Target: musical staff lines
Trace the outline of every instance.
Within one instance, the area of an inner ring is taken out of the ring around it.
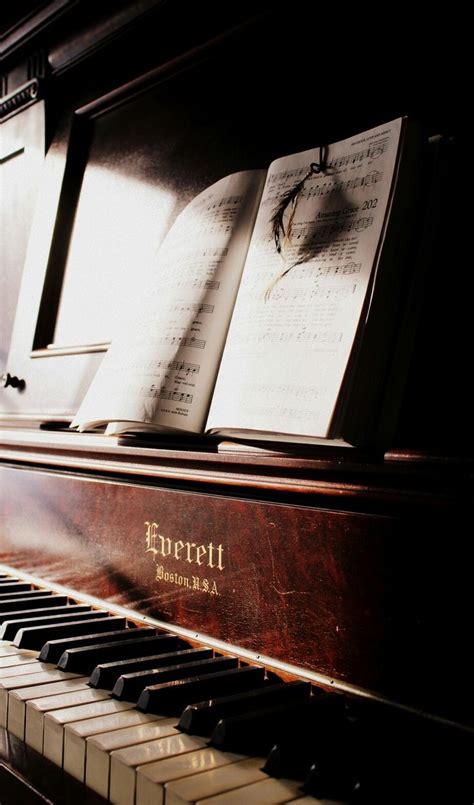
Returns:
[[[186,404],[192,404],[193,398],[192,394],[164,389],[161,389],[160,394],[160,399],[167,400],[174,402],[178,402]]]
[[[376,159],[384,154],[387,150],[389,138],[385,137],[354,153],[342,155],[336,158],[329,157],[326,164],[326,172],[329,173],[333,170],[360,165],[363,161]],[[292,183],[298,182],[307,172],[307,166],[291,170],[276,172],[269,178],[269,187],[273,184],[277,184],[284,178]]]
[[[214,311],[214,305],[206,303],[178,303],[171,304],[167,309],[170,311],[189,312],[193,312],[197,314],[205,313],[212,314]]]
[[[234,194],[228,196],[220,197],[218,201],[215,201],[207,195],[206,197],[194,204],[195,209],[199,209],[203,207],[207,210],[219,209],[223,207],[240,205],[243,199],[243,194]]]
[[[288,303],[294,300],[329,300],[338,302],[351,296],[357,291],[357,284],[351,283],[352,284],[330,286],[326,285],[317,285],[310,289],[307,287],[292,287],[290,285],[278,288],[274,291],[273,297],[276,302],[283,298]]]
[[[174,371],[180,374],[188,376],[198,375],[202,366],[198,363],[194,363],[178,360],[161,360],[149,359],[141,361],[139,365],[142,371],[144,377],[154,377],[159,370]],[[136,367],[136,363],[132,361],[126,365],[129,371],[133,371]]]
[[[215,290],[219,290],[220,286],[220,281],[212,280],[195,280],[192,284],[193,289]]]
[[[217,257],[217,258],[221,259],[227,256],[229,251],[228,247],[210,247],[203,249],[197,250],[195,254],[196,259],[209,258],[209,257],[213,258]]]
[[[146,389],[142,389],[142,396],[147,398],[164,400],[191,405],[193,401],[193,395],[189,393],[157,387],[153,384]]]
[[[292,239],[296,244],[299,239],[304,242],[306,248],[312,242],[323,241],[333,236],[354,231],[360,233],[374,224],[374,217],[370,215],[368,216],[348,217],[344,219],[338,219],[331,222],[323,223],[317,221],[313,224],[309,226],[305,224],[295,224]]]
[[[249,406],[249,412],[255,417],[262,417],[267,420],[270,417],[280,422],[289,419],[294,422],[301,423],[309,423],[313,421],[314,417],[314,408],[300,408],[284,406]]]
[[[386,152],[389,141],[389,137],[384,137],[365,148],[352,154],[347,155],[343,155],[335,159],[329,160],[328,165],[331,168],[340,168],[355,164],[368,160],[376,159]]]
[[[239,213],[239,206],[242,201],[242,196],[236,196],[216,202],[204,204],[195,209],[194,227],[196,231],[205,229],[207,236],[209,233],[216,234],[227,234],[231,233]]]
[[[163,368],[188,375],[194,375],[199,373],[200,369],[200,364],[191,363],[183,361],[171,360],[173,361],[158,360],[160,361],[153,362],[153,368]]]
[[[343,194],[349,191],[364,187],[369,188],[383,180],[383,171],[375,170],[371,170],[367,174],[344,180],[337,178],[332,179],[323,174],[319,175],[316,179],[308,181],[307,186],[301,191],[300,195],[301,199],[308,199],[327,196],[334,194]],[[274,176],[280,179],[271,183],[275,186],[269,190],[269,194],[261,206],[265,207],[275,204],[287,190],[289,172],[282,172]],[[293,171],[291,173],[301,173]]]
[[[306,384],[293,385],[289,383],[257,383],[252,386],[252,392],[258,394],[263,398],[271,394],[275,394],[279,396],[283,399],[288,400],[293,397],[300,400],[304,400],[310,402],[314,402],[326,394],[327,390],[325,386]]]
[[[318,279],[326,279],[354,276],[360,274],[362,269],[362,262],[347,261],[349,262],[330,265],[326,264],[306,266],[302,265],[298,267],[298,276],[303,277],[309,277]]]
[[[193,336],[191,337],[167,336],[155,339],[155,344],[160,345],[166,345],[176,347],[189,347],[199,349],[204,349],[206,345],[206,341],[203,339],[198,339]]]
[[[278,343],[282,344],[297,343],[336,345],[340,343],[344,334],[340,331],[316,331],[303,329],[299,331],[287,331],[283,332],[275,331],[267,331],[255,336],[248,338],[242,337],[241,342],[246,344],[246,341],[257,343]]]

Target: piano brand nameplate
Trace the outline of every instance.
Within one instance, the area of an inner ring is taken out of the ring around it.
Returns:
[[[216,570],[221,572],[225,569],[224,560],[225,547],[222,543],[216,544],[211,541],[201,544],[188,540],[173,540],[159,533],[159,524],[153,521],[145,521],[145,552],[151,554],[156,565],[155,581],[206,593],[212,595],[220,595],[216,578],[201,577],[200,572],[207,569],[211,574]],[[180,569],[174,571],[169,569],[169,564],[180,563]],[[191,570],[190,565],[195,566]]]

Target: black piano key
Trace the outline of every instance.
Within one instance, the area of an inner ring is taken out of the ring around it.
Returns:
[[[32,589],[29,588],[25,590],[5,592],[0,592],[0,602],[11,598],[30,597],[52,597],[52,591],[44,590]]]
[[[271,776],[295,779],[303,779],[320,754],[322,746],[325,750],[333,741],[339,744],[347,739],[351,731],[356,732],[357,721],[351,720],[346,698],[336,694],[324,694],[312,699],[308,709],[297,709],[293,715],[290,711],[284,718],[285,730],[277,729],[272,737],[275,742],[262,769]]]
[[[74,620],[65,621],[52,625],[31,627],[20,629],[12,642],[16,647],[32,649],[40,651],[45,642],[52,639],[84,634],[90,634],[92,627],[96,632],[107,631],[112,627],[125,628],[125,618],[105,617],[99,617],[105,613],[98,611],[91,613],[85,613]]]
[[[43,606],[34,606],[30,608],[22,608],[14,609],[14,604],[12,605],[12,609],[4,612],[0,612],[0,625],[6,621],[10,621],[18,619],[26,620],[31,617],[39,618],[51,614],[51,615],[60,614],[71,608],[68,604],[66,597],[64,600],[53,603],[53,599],[51,599],[52,603],[48,606],[44,606],[44,601],[39,599]],[[85,611],[91,610],[89,606]]]
[[[0,595],[0,613],[14,608],[19,609],[27,609],[44,606],[45,607],[50,605],[50,601],[59,598],[65,598],[66,604],[69,599],[67,596],[53,596],[51,592],[23,591],[24,592]]]
[[[360,781],[351,761],[343,752],[338,752],[337,747],[333,747],[335,754],[331,757],[326,753],[323,760],[312,765],[302,787],[304,792],[320,800],[353,801],[353,797],[360,786]],[[386,798],[380,801],[387,803]]]
[[[474,801],[474,775],[472,771],[474,754],[474,737],[472,733],[465,732],[452,724],[447,724],[383,706],[377,703],[372,712],[362,713],[357,728],[357,748],[351,747],[351,755],[357,754],[357,791],[352,801],[358,804],[386,802],[390,805],[406,801],[417,802],[455,803],[459,805],[471,805]],[[321,778],[321,764],[311,771],[306,784],[308,791],[328,790],[328,784],[323,788]]]
[[[133,626],[127,628],[101,633],[73,637],[48,641],[42,648],[38,660],[57,664],[63,653],[69,649],[120,641],[122,640],[141,639],[143,633],[144,637],[156,635],[156,629],[151,627],[146,627],[138,629]]]
[[[211,734],[221,719],[239,714],[243,711],[256,710],[277,705],[296,703],[309,700],[311,692],[311,683],[300,681],[286,683],[274,684],[226,697],[216,698],[203,702],[188,705],[181,715],[178,727],[181,731],[202,736],[207,736]]]
[[[300,712],[300,707],[292,703],[243,712],[239,715],[233,715],[220,720],[216,726],[211,736],[210,745],[224,751],[242,752],[248,754],[264,755],[268,753],[274,744],[280,729],[284,729],[290,719],[292,725],[295,720],[295,711]]]
[[[209,674],[205,676],[197,676],[168,683],[150,686],[146,688],[139,697],[137,707],[141,710],[148,713],[159,713],[165,715],[179,715],[186,705],[198,699],[218,697],[251,689],[264,683],[264,668],[247,666]]]
[[[360,787],[362,770],[361,763],[361,758],[365,753],[364,749],[366,745],[356,724],[351,724],[347,720],[343,726],[332,725],[316,740],[310,741],[313,751],[303,748],[306,760],[312,754],[313,760],[306,775],[301,775],[301,758],[299,762],[292,751],[293,761],[292,776],[297,773],[299,779],[304,776],[303,790],[308,794],[321,799],[340,800],[351,800]],[[385,782],[388,790],[393,786],[388,776]],[[370,764],[374,770],[376,764],[369,760]]]
[[[125,642],[121,641],[111,642],[105,645],[93,645],[68,649],[59,659],[58,666],[61,670],[77,672],[87,674],[91,674],[95,667],[102,662],[132,658],[145,655],[148,651],[152,653],[161,653],[178,649],[182,641],[176,636],[167,633],[162,635],[156,635],[139,639],[133,639]]]
[[[0,594],[12,593],[19,592],[27,591],[32,589],[31,583],[21,582],[10,582],[0,582]]]
[[[266,773],[273,777],[295,779],[304,779],[315,764],[323,771],[327,766],[326,754],[327,756],[329,746],[333,752],[336,746],[340,747],[344,740],[344,733],[349,729],[348,725],[337,727],[333,725],[323,730],[317,730],[312,731],[306,722],[300,732],[289,737],[279,737],[277,742],[270,752],[262,769]]]
[[[34,611],[29,615],[27,611],[22,612],[19,617],[16,617],[9,620],[4,620],[0,630],[0,639],[9,640],[13,640],[17,631],[28,626],[40,626],[44,624],[59,622],[64,622],[70,618],[73,619],[79,615],[83,616],[91,614],[91,607],[87,605],[73,605],[69,607],[62,607],[54,614],[49,614],[39,615],[38,611]],[[106,614],[104,609],[101,614]]]
[[[236,668],[239,660],[235,657],[219,657],[200,661],[190,664],[186,663],[182,665],[176,664],[163,669],[157,668],[134,673],[121,675],[113,688],[112,695],[116,698],[127,701],[137,701],[145,687],[150,685],[179,680],[198,674],[205,675],[221,670]]]
[[[284,737],[290,732],[301,732],[312,729],[314,722],[317,717],[327,725],[334,722],[343,723],[345,718],[345,706],[344,697],[334,694],[324,694],[315,696],[303,704],[293,703],[260,709],[223,719],[218,723],[210,739],[211,745],[224,751],[231,751],[262,755],[268,754],[280,737]]]
[[[17,591],[16,589],[10,592],[4,590],[4,589],[0,584],[0,601],[9,596],[15,597],[19,596],[42,595],[49,596],[53,595],[53,591],[49,589],[45,588],[37,588],[30,585],[27,586],[27,589]],[[22,585],[26,587],[26,583]],[[18,585],[15,583],[15,587]]]
[[[157,668],[214,658],[212,649],[200,649],[194,648],[147,656],[139,656],[135,658],[100,664],[93,670],[88,684],[95,688],[112,689],[121,675]]]

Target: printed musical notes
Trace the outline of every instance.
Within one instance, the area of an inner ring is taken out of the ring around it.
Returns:
[[[149,287],[141,290],[135,318],[109,350],[75,421],[79,426],[121,421],[119,430],[163,428],[198,433],[206,431],[263,433],[308,438],[328,436],[346,390],[345,381],[350,355],[356,353],[373,297],[370,293],[380,257],[399,146],[402,122],[398,120],[328,146],[325,168],[318,173],[308,173],[308,167],[319,160],[319,148],[275,160],[266,171],[249,171],[226,176],[201,192],[181,212],[160,246]],[[284,248],[276,249],[271,220],[277,202],[288,197],[303,177],[308,177],[298,192],[298,204],[282,206]]]
[[[215,306],[213,304],[205,303],[191,303],[177,302],[167,307],[170,312],[192,312],[198,315],[203,313],[212,314]]]
[[[193,336],[191,337],[187,337],[171,336],[169,335],[156,338],[154,343],[157,345],[161,344],[176,347],[187,347],[204,350],[206,346],[206,341],[203,339],[199,339]]]
[[[183,361],[158,361],[153,363],[156,368],[160,368],[164,367],[169,370],[173,370],[178,373],[182,373],[186,375],[192,374],[198,374],[200,370],[200,365]]]
[[[205,236],[222,234],[227,235],[231,233],[239,217],[239,212],[243,199],[242,194],[216,198],[215,196],[202,197],[194,206],[194,210],[195,214],[193,224],[194,232],[198,235],[200,231],[205,231]]]
[[[124,328],[123,337],[112,345],[82,407],[77,421],[100,420],[125,422],[122,429],[145,423],[167,428],[184,428],[198,433],[203,429],[212,391],[265,177],[264,171],[248,171],[223,178],[202,192],[184,208],[161,244],[149,287],[140,290],[140,304],[131,326]]]
[[[202,280],[204,281],[197,280],[193,280],[193,286],[191,286],[195,289],[214,290],[219,290],[220,286],[220,282],[215,280]]]
[[[383,137],[378,141],[373,143],[369,146],[353,153],[346,153],[336,157],[329,155],[326,161],[326,167],[325,174],[331,175],[334,171],[349,167],[358,166],[363,162],[377,159],[383,155],[387,150],[389,143],[389,137]],[[268,178],[267,188],[281,184],[283,179],[285,184],[295,184],[303,178],[307,171],[307,166],[302,167],[289,170],[276,171]]]
[[[193,394],[181,393],[177,391],[171,391],[163,388],[160,392],[160,399],[171,400],[175,402],[180,402],[189,405],[193,402]]]
[[[152,384],[151,386],[142,390],[143,397],[165,400],[191,405],[193,400],[193,395],[188,393],[181,392],[164,388],[157,388]]]
[[[346,154],[328,161],[329,168],[339,168],[369,160],[377,159],[385,153],[389,144],[389,137],[384,137],[368,146],[368,147],[354,153]]]
[[[270,167],[232,319],[209,417],[210,428],[229,421],[236,430],[264,430],[290,434],[310,433],[324,437],[328,432],[358,327],[377,254],[377,247],[383,228],[400,135],[400,120],[327,147],[326,169],[308,177],[298,195],[298,203],[284,211],[285,234],[290,228],[291,233],[280,252],[276,250],[271,218],[279,203],[308,173],[308,167],[320,159],[317,149],[277,159]]]
[[[329,331],[325,330],[319,331],[313,331],[302,328],[296,331],[288,331],[268,330],[251,339],[243,335],[241,342],[243,344],[251,342],[255,344],[286,344],[299,343],[333,345],[341,342],[343,335],[342,331]]]
[[[383,172],[378,170],[371,170],[367,174],[347,179],[333,178],[329,175],[317,174],[312,178],[308,179],[303,189],[301,190],[300,197],[309,199],[316,198],[320,198],[332,195],[342,195],[349,191],[364,188],[369,189],[378,183],[383,181]],[[283,172],[280,176],[280,181],[274,183],[268,196],[262,204],[262,206],[269,207],[276,204],[279,198],[284,195],[291,172]]]

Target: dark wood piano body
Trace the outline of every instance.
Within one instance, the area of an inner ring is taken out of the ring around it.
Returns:
[[[224,454],[196,451],[186,459],[181,451],[162,448],[143,448],[143,463],[137,464],[134,448],[126,447],[75,450],[65,465],[60,439],[25,434],[21,447],[7,443],[2,450],[11,459],[1,472],[4,504],[2,561],[8,565],[182,627],[202,640],[209,637],[240,648],[245,655],[292,666],[285,669],[344,686],[355,686],[442,716],[471,721],[473,714],[468,692],[452,680],[453,666],[470,676],[470,569],[465,557],[467,506],[462,490],[466,480],[458,463],[444,468],[440,460],[418,466],[417,457],[392,454],[379,464],[299,456],[293,458],[228,451]],[[32,462],[17,463],[23,450]],[[87,465],[90,472],[78,471],[76,466]]]
[[[54,217],[46,220],[47,235],[27,262],[27,277],[46,277],[39,313],[24,301],[12,343],[19,365],[3,367],[26,378],[25,390],[5,389],[0,440],[2,505],[0,563],[170,623],[197,637],[240,648],[243,655],[334,686],[358,689],[462,723],[473,723],[470,646],[472,627],[471,569],[468,560],[470,519],[469,457],[464,430],[470,426],[469,406],[461,384],[467,368],[468,297],[444,282],[448,245],[441,245],[435,259],[397,437],[386,455],[318,449],[190,442],[160,442],[68,434],[60,425],[71,416],[101,357],[97,350],[42,357],[52,329],[46,312],[57,307],[58,287],[51,270],[65,260],[89,146],[104,159],[103,142],[111,137],[111,159],[123,159],[129,130],[122,128],[131,108],[139,123],[133,142],[149,156],[156,132],[161,149],[155,172],[183,203],[220,174],[268,163],[273,157],[406,113],[418,115],[430,133],[460,134],[463,117],[447,87],[458,80],[459,64],[439,67],[435,50],[416,30],[403,31],[404,57],[386,52],[382,30],[364,20],[337,33],[330,22],[296,4],[290,21],[266,3],[216,9],[214,4],[124,3],[99,14],[83,3],[53,3],[7,37],[8,92],[40,70],[39,52],[45,60],[46,144],[66,168]],[[448,204],[443,222],[449,233],[453,211]],[[130,152],[130,173],[137,176],[136,156]]]

